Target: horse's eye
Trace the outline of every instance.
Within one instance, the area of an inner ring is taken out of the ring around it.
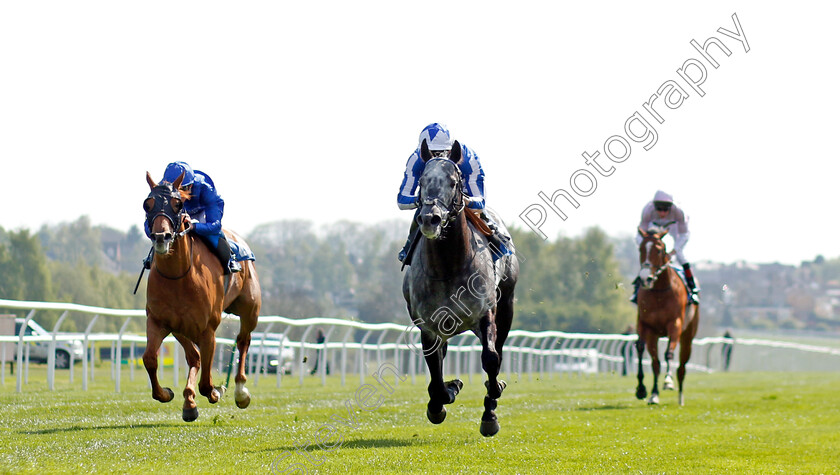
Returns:
[[[154,198],[149,198],[144,201],[143,207],[146,213],[152,212],[151,211],[155,202]]]
[[[172,199],[171,204],[172,209],[177,213],[179,213],[184,205],[180,199]]]

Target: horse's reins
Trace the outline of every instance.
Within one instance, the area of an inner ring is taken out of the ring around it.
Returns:
[[[450,163],[455,167],[455,171],[457,176],[456,185],[455,197],[458,198],[457,203],[453,198],[453,203],[449,206],[445,206],[440,197],[430,198],[422,198],[423,189],[420,190],[421,202],[424,205],[436,205],[447,212],[447,219],[441,223],[441,234],[443,234],[448,225],[455,221],[459,215],[463,212],[466,205],[465,194],[463,190],[463,180],[461,170],[456,163],[447,158],[433,158],[426,162],[439,161],[445,161]],[[424,273],[430,280],[437,281],[443,281],[450,280],[460,274],[456,273],[451,276],[442,278],[432,277],[427,271],[425,265],[421,265]],[[460,270],[467,267],[475,258],[477,254],[473,248],[473,255],[471,259],[467,260]]]
[[[644,288],[648,290],[653,290],[653,287],[661,274],[669,267],[669,261],[666,259],[662,265],[651,275],[645,279],[646,283],[644,284]]]
[[[655,272],[650,276],[646,279],[647,282],[644,287],[648,290],[652,290],[653,287],[661,274],[666,270],[669,265],[667,261],[663,265],[658,268],[656,272]]]
[[[180,193],[167,183],[158,186],[159,192],[150,194],[155,200],[156,206],[161,209],[150,219],[147,214],[147,226],[151,231],[153,222],[160,216],[165,217],[170,223],[173,229],[180,227],[175,222],[182,223],[186,222],[187,224],[182,231],[175,232],[173,236],[173,242],[179,238],[186,236],[194,227],[191,220],[184,220],[184,216],[188,216],[183,205],[177,215],[172,216],[172,209],[166,197],[162,192],[169,192],[169,198],[174,198],[181,199]],[[186,271],[177,277],[168,276],[163,273],[155,266],[156,273],[169,280],[178,280],[186,276],[190,271],[192,266],[194,254],[194,244],[190,243],[190,252],[189,265]],[[159,198],[163,200],[161,204]]]
[[[464,209],[466,204],[464,197],[462,173],[458,165],[447,158],[431,158],[427,163],[434,161],[444,161],[454,165],[457,177],[455,197],[459,198],[459,203],[453,202],[450,207],[444,205],[441,199],[437,197],[433,198],[422,198],[423,189],[420,190],[421,202],[424,205],[438,205],[439,208],[446,210],[447,216],[447,220],[441,223],[441,230],[445,229],[447,225],[453,222]],[[458,206],[457,210],[454,208]]]
[[[159,270],[157,266],[153,267],[159,275],[169,280],[178,280],[186,276],[190,271],[193,263],[194,251],[194,243],[189,243],[190,251],[189,265],[186,271],[177,277],[171,277],[166,275]],[[191,221],[187,221],[188,225],[183,230],[179,232],[174,234],[173,242],[179,238],[187,235],[194,227]]]

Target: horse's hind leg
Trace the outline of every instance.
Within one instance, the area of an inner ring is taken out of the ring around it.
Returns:
[[[182,346],[185,353],[185,357],[188,367],[188,373],[187,382],[183,392],[184,400],[184,404],[182,410],[182,417],[185,422],[192,422],[198,418],[198,411],[195,399],[195,391],[196,377],[200,364],[200,356],[198,351],[192,341],[181,335],[175,335],[175,337]]]
[[[699,315],[695,314],[693,319],[680,337],[680,365],[677,371],[679,394],[679,405],[684,406],[683,385],[686,372],[686,365],[690,358],[692,350],[692,341],[696,334],[698,326],[698,319]],[[699,313],[696,306],[695,311]]]
[[[480,426],[480,433],[487,438],[494,435],[501,429],[495,412],[498,400],[506,386],[506,382],[497,380],[500,371],[502,357],[501,348],[509,330],[512,311],[506,300],[505,305],[501,305],[501,311],[495,316],[491,313],[482,318],[479,324],[481,334],[480,338],[482,345],[482,366],[489,378],[485,383],[487,393],[484,399],[484,411],[482,415]],[[502,317],[498,325],[495,317]]]
[[[157,354],[159,350],[163,340],[169,333],[157,325],[150,316],[147,316],[147,344],[142,358],[149,377],[152,388],[152,395],[154,399],[164,403],[173,400],[174,394],[170,388],[162,388],[157,378],[158,358]]]
[[[421,334],[421,340],[425,358],[430,374],[430,382],[428,388],[430,399],[427,405],[427,418],[434,424],[441,424],[446,419],[446,411],[443,405],[453,403],[457,395],[463,387],[462,381],[456,379],[443,383],[443,360],[446,354],[447,344],[437,337],[433,340]]]
[[[212,362],[215,352],[215,334],[214,330],[208,329],[201,335],[199,342],[201,362],[201,372],[199,382],[199,391],[201,395],[206,397],[211,404],[217,403],[222,395],[218,389],[213,387],[211,374]]]
[[[673,390],[675,389],[672,376],[671,375],[671,360],[673,359],[676,346],[682,331],[682,316],[670,324],[668,326],[667,331],[669,340],[668,343],[668,347],[665,353],[666,367],[666,374],[663,383],[663,390]]]
[[[240,315],[240,331],[236,338],[236,342],[240,357],[237,372],[235,379],[236,386],[234,396],[237,407],[244,409],[250,404],[250,393],[245,386],[247,379],[245,372],[245,366],[247,355],[251,340],[251,333],[256,327],[259,308],[257,308],[245,315]]]

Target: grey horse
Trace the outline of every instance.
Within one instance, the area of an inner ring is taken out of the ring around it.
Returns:
[[[488,376],[480,433],[487,437],[495,435],[500,428],[496,414],[497,400],[506,386],[505,382],[497,379],[502,362],[503,346],[511,327],[513,315],[514,289],[519,271],[519,264],[515,255],[504,255],[494,264],[488,238],[476,229],[466,216],[462,177],[458,164],[462,160],[460,144],[456,141],[448,158],[433,158],[425,141],[421,146],[421,158],[427,163],[419,182],[421,206],[417,219],[422,235],[418,239],[411,264],[404,277],[403,292],[411,319],[420,330],[423,353],[431,376],[427,417],[434,424],[442,423],[447,415],[444,405],[453,403],[464,383],[457,379],[444,382],[443,365],[449,338],[469,330],[478,337],[482,346],[481,365]],[[503,227],[502,221],[494,216],[497,223]]]

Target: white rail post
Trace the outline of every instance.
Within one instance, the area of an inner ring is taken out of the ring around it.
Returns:
[[[365,376],[364,365],[365,367],[365,346],[368,339],[371,334],[372,330],[368,330],[365,334],[360,344],[359,351],[357,356],[358,368],[360,379],[360,385],[364,384]]]
[[[129,359],[130,375],[130,381],[134,382],[135,376],[134,377],[136,362],[135,355],[135,351],[136,343],[133,339],[130,343],[130,355]]]
[[[546,336],[542,338],[542,344],[540,345],[539,370],[539,377],[542,378],[543,374],[546,370],[546,366],[549,360],[548,352],[546,351],[549,344],[557,339],[550,336]]]
[[[52,333],[52,339],[49,344],[48,355],[48,369],[47,377],[49,390],[52,391],[55,389],[54,381],[55,375],[55,357],[57,342],[56,340],[58,331],[62,323],[68,314],[68,311],[64,311],[54,326]]]
[[[355,329],[353,326],[347,328],[347,330],[342,341],[341,362],[341,385],[344,386],[346,381],[346,375],[347,353],[347,345],[349,337],[354,333]]]
[[[176,339],[173,343],[173,386],[176,387],[180,386],[179,373],[180,362],[181,358],[179,358],[180,354],[180,347],[179,343]],[[187,368],[187,375],[189,371]]]
[[[256,377],[253,379],[255,388],[258,384],[259,377],[261,371],[263,377],[268,377],[269,358],[266,351],[265,342],[268,334],[272,329],[276,322],[270,322],[264,331],[260,342],[261,350],[256,362],[257,368]],[[279,359],[279,348],[278,351],[278,365],[280,364]],[[278,366],[277,371],[281,370]]]
[[[376,353],[377,363],[377,368],[382,367],[382,351],[381,347],[383,343],[384,338],[388,331],[388,329],[383,329],[376,343],[377,347]]]
[[[412,384],[416,384],[417,366],[418,360],[418,356],[414,350],[417,346],[418,343],[415,340],[415,334],[419,335],[419,333],[409,332],[406,339],[409,347],[409,371],[411,378]]]
[[[308,358],[303,358],[305,345],[309,334],[314,327],[310,325],[304,332],[299,344],[300,348],[299,369],[299,383],[302,387],[304,382],[305,366],[304,368],[305,360],[308,360]]]
[[[16,364],[17,368],[16,389],[19,394],[22,390],[23,378],[23,360],[24,338],[25,332],[28,327],[29,322],[35,314],[35,310],[33,308],[25,318],[19,331],[19,339],[17,349],[17,360]],[[27,375],[26,380],[28,384],[28,359],[27,357],[26,371]],[[27,349],[28,351],[28,344]]]
[[[283,370],[285,363],[283,359],[283,351],[288,340],[288,333],[292,326],[293,325],[288,325],[282,334],[280,344],[278,350],[278,366],[276,374],[276,387],[279,388],[281,387],[281,382]],[[292,360],[292,365],[294,362]]]
[[[319,370],[321,378],[322,386],[326,386],[326,369],[329,364],[329,358],[327,350],[327,346],[329,342],[331,335],[335,328],[332,324],[329,329],[324,336],[324,341],[322,344],[322,348],[319,349],[319,357],[317,361],[319,366]]]
[[[121,367],[122,345],[122,338],[125,330],[131,318],[127,317],[125,321],[121,327],[118,334],[118,338],[116,344],[116,351],[112,355],[112,361],[116,357],[115,364],[115,392],[118,393],[120,392],[121,376]]]

